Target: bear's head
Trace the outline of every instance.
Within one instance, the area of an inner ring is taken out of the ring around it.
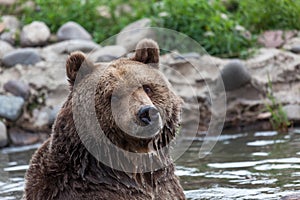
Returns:
[[[121,58],[109,63],[91,63],[83,53],[79,52],[72,53],[67,60],[66,68],[67,74],[71,87],[71,95],[76,96],[72,98],[73,106],[77,111],[73,117],[75,122],[76,120],[82,130],[91,130],[95,123],[91,118],[95,117],[105,136],[115,145],[127,151],[132,152],[145,153],[157,150],[168,145],[175,136],[179,126],[182,101],[173,91],[170,84],[163,74],[159,70],[159,47],[155,41],[148,39],[144,39],[138,43],[133,58]],[[93,137],[97,137],[97,133],[93,133]]]

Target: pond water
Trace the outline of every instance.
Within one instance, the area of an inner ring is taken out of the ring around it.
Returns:
[[[202,159],[197,159],[200,147],[203,141],[201,137],[195,139],[190,148],[176,161],[177,167],[177,175],[179,175],[187,198],[191,200],[205,199],[216,200],[229,200],[236,199],[240,200],[257,199],[280,199],[280,197],[296,193],[300,190],[300,131],[299,129],[288,134],[283,134],[275,132],[265,132],[243,133],[227,134],[223,133],[220,137],[211,154]],[[7,148],[0,150],[0,200],[6,200],[21,199],[24,184],[23,176],[28,166],[28,161],[38,145],[31,145],[33,146]],[[185,142],[190,142],[188,137]]]

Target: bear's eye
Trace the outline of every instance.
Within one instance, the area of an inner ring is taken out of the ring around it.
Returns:
[[[149,85],[143,85],[143,89],[147,95],[150,95],[152,92],[152,90]]]

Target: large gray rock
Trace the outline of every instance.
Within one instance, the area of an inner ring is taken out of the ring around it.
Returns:
[[[293,47],[294,46],[299,46],[300,44],[300,39],[299,35],[300,37],[299,32],[297,37],[294,37],[290,39],[284,44],[283,49],[287,50],[291,50]]]
[[[289,120],[298,120],[296,121],[300,120],[300,105],[285,105],[287,106],[283,106],[283,109],[286,113]]]
[[[6,146],[8,143],[7,131],[6,126],[1,120],[0,123],[0,148]]]
[[[50,36],[50,31],[48,27],[44,22],[35,21],[23,27],[20,37],[21,46],[40,46],[46,44]]]
[[[13,45],[14,45],[17,38],[17,34],[20,30],[20,23],[18,19],[16,17],[7,15],[8,16],[2,16],[1,18],[6,30],[8,30],[1,34],[0,39],[5,41]]]
[[[125,48],[122,46],[114,45],[112,46],[106,46],[94,52],[90,55],[91,60],[92,60],[95,62],[108,62],[119,58],[125,55],[127,52]]]
[[[122,30],[117,36],[116,40],[116,44],[124,47],[129,51],[131,51],[135,49],[136,45],[141,39],[146,38],[154,38],[155,36],[152,30],[148,28],[151,26],[151,20],[147,18],[145,18],[140,20],[139,20],[130,24],[123,29]]]
[[[6,29],[11,30],[17,30],[19,29],[21,25],[19,20],[14,16],[8,15],[3,16],[1,17],[2,21],[4,24]]]
[[[293,45],[290,50],[292,52],[296,54],[300,54],[300,44],[298,45]]]
[[[276,48],[280,47],[287,41],[296,35],[298,33],[295,31],[291,31],[273,30],[269,30],[271,31],[266,31],[261,34],[258,39],[258,42],[264,46],[264,47],[271,48]]]
[[[4,55],[5,54],[11,52],[14,48],[7,42],[0,40],[0,60]]]
[[[12,121],[14,121],[18,119],[22,112],[22,109],[24,104],[24,100],[20,97],[8,96],[0,95],[0,117],[2,117]]]
[[[12,31],[8,31],[3,33],[0,35],[0,40],[6,41],[7,42],[12,45],[15,45],[16,38],[17,36],[16,32]]]
[[[10,67],[11,67],[17,64],[29,65],[33,65],[41,61],[42,60],[41,57],[37,51],[33,49],[27,48],[29,49],[25,48],[24,49],[20,49],[12,51],[4,55],[2,61],[5,66]]]
[[[78,23],[70,21],[66,23],[60,27],[57,33],[58,40],[66,40],[75,39],[90,40],[92,39],[91,35],[80,25]]]
[[[22,81],[14,80],[10,80],[4,84],[4,89],[9,92],[16,96],[19,96],[23,98],[24,99],[28,99],[28,98],[30,94],[30,89],[29,85],[25,83]]]
[[[25,131],[18,128],[11,128],[10,130],[9,128],[9,133],[10,139],[13,145],[19,146],[28,145],[36,143],[40,141],[40,137],[39,134],[34,134],[29,132],[25,132]]]
[[[288,51],[284,51],[276,49],[267,48],[260,48],[254,56],[246,61],[246,64],[252,78],[263,84],[268,84],[268,74],[273,83],[296,82],[300,80],[300,76],[298,72],[297,74],[299,63],[299,55],[292,53]]]
[[[76,40],[70,40],[64,41],[51,45],[48,46],[43,49],[43,52],[46,53],[50,52],[54,52],[57,54],[70,53],[76,51],[88,52],[95,51],[101,48],[101,46],[92,41],[75,39]]]
[[[66,59],[67,55],[61,55],[56,57],[56,60],[44,62],[43,61],[36,64],[34,67],[22,65],[18,65],[15,67],[3,70],[1,74],[0,83],[0,92],[4,92],[2,89],[4,84],[13,79],[22,81],[29,84],[33,88],[38,91],[42,91],[46,90],[48,91],[47,98],[47,102],[53,93],[54,94],[53,98],[58,99],[62,102],[69,92],[69,88],[68,83],[66,76],[65,67]]]
[[[250,82],[251,78],[251,77],[246,67],[242,62],[238,60],[234,60],[226,64],[221,71],[221,75],[224,85],[226,91],[229,91],[237,89]]]

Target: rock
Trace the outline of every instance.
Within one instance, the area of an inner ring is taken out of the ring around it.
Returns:
[[[31,9],[33,9],[37,11],[39,9],[36,9],[36,5],[34,1],[29,1],[31,0],[27,1],[26,1],[20,5],[15,8],[15,13],[22,13],[26,10]]]
[[[33,128],[32,126],[30,129],[35,130],[48,130],[50,125],[52,125],[54,122],[59,111],[61,107],[62,106],[57,106],[51,107],[47,106],[40,109],[34,109],[32,113],[33,116],[29,119],[30,123],[32,123]]]
[[[15,80],[10,80],[4,84],[4,89],[9,92],[16,96],[22,97],[24,100],[28,99],[28,98],[30,94],[30,89],[29,85],[21,81]]]
[[[0,34],[5,30],[5,26],[4,23],[0,22]]]
[[[299,69],[299,56],[296,54],[290,52],[277,49],[263,48],[258,50],[256,55],[245,62],[252,78],[262,84],[268,84],[268,74],[273,83],[279,83],[296,82],[300,80]]]
[[[132,13],[133,11],[132,7],[128,4],[121,4],[117,6],[114,12],[115,16],[120,17],[123,15],[126,15]]]
[[[77,39],[86,40],[91,40],[92,38],[90,34],[80,25],[76,23],[71,21],[66,23],[60,27],[57,33],[58,40],[62,41],[63,40]]]
[[[95,62],[109,62],[116,59],[121,57],[125,55],[127,53],[126,49],[122,46],[115,45],[113,46],[106,46],[94,52],[90,55],[91,60],[92,60]]]
[[[103,56],[99,56],[96,60],[95,58],[95,62],[110,62],[116,59],[116,57],[109,55],[101,55]]]
[[[8,15],[3,16],[1,17],[2,21],[4,24],[6,29],[11,30],[19,30],[19,29],[21,25],[19,20],[14,16]]]
[[[235,28],[236,31],[245,38],[249,40],[252,38],[252,35],[250,31],[249,31],[244,27],[240,25],[236,25]]]
[[[49,124],[50,114],[51,110],[49,108],[45,107],[40,110],[36,109],[34,109],[32,114],[33,114],[32,120],[33,122],[33,126],[37,129],[42,129],[48,126]]]
[[[154,33],[149,28],[151,25],[151,20],[147,18],[145,18],[140,20],[139,20],[130,24],[123,29],[122,30],[117,36],[116,40],[116,44],[119,45],[120,45],[126,48],[128,52],[132,51],[135,49],[136,45],[141,39],[146,38],[154,38]]]
[[[75,51],[80,51],[87,52],[96,51],[96,50],[101,48],[101,46],[97,44],[92,41],[83,40],[79,40],[75,39],[77,40],[69,40],[50,45],[44,48],[43,51],[48,54],[49,50],[50,52],[54,52],[60,54],[64,53],[68,53],[68,54]]]
[[[221,75],[224,85],[226,91],[229,91],[237,89],[250,82],[251,78],[251,77],[248,71],[245,66],[242,62],[238,60],[234,60],[226,64],[221,71]]]
[[[195,52],[189,52],[191,53],[177,54],[173,54],[173,56],[175,60],[178,59],[184,59],[182,60],[189,59],[200,59],[201,56],[197,53]]]
[[[0,148],[6,146],[8,143],[7,131],[6,126],[1,120],[0,123]]]
[[[0,39],[5,41],[13,45],[14,45],[17,38],[17,35],[19,31],[20,27],[20,23],[18,19],[16,17],[7,15],[8,16],[2,16],[2,22],[4,25],[6,30],[5,32],[1,34]]]
[[[54,44],[52,43],[57,43],[58,41],[57,35],[55,34],[51,34],[49,39],[49,43]]]
[[[13,144],[17,146],[26,145],[34,144],[35,143],[39,142],[40,138],[41,137],[37,134],[30,133],[26,132],[23,130],[16,128],[11,128],[9,131],[9,133],[10,139]]]
[[[104,6],[105,5],[101,6],[98,6],[96,9],[99,15],[104,18],[110,19],[111,17],[110,8],[108,6]]]
[[[300,54],[300,45],[293,45],[290,50],[292,52],[296,54]]]
[[[266,31],[261,35],[259,36],[258,41],[261,44],[265,47],[270,48],[276,48],[280,47],[288,40],[296,35],[296,32],[294,31],[289,31],[275,30],[273,31]]]
[[[50,91],[46,100],[46,105],[53,108],[59,107],[60,108],[63,104],[68,95],[69,89],[68,85],[66,82],[65,84],[59,87],[55,90]]]
[[[0,117],[2,117],[12,121],[14,121],[18,119],[22,112],[22,109],[24,104],[24,100],[20,97],[8,96],[0,95]]]
[[[16,3],[17,0],[0,0],[0,5],[5,6],[10,6]]]
[[[261,100],[265,93],[263,90],[264,89],[264,85],[258,85],[261,87],[256,87],[252,82],[248,84],[247,84],[242,87],[232,90],[228,91],[227,89],[226,96],[226,100],[229,102],[237,100],[244,100],[253,101],[257,101]],[[225,88],[226,89],[226,85]]]
[[[272,114],[269,112],[266,112],[258,114],[257,119],[261,120],[266,119],[267,119],[271,118]]]
[[[31,111],[33,112],[28,113],[24,113],[20,119],[15,123],[16,126],[21,128],[27,131],[38,132],[36,131],[43,132],[51,132],[51,126],[54,122],[56,118],[56,116],[61,107],[62,106],[47,106],[39,104],[38,106]]]
[[[34,67],[30,66],[21,65],[17,65],[14,67],[8,69],[4,69],[1,74],[0,83],[0,92],[3,93],[2,86],[7,82],[13,79],[22,81],[28,84],[32,89],[39,91],[47,90],[47,100],[54,94],[53,98],[63,100],[68,94],[69,90],[69,86],[68,82],[66,78],[65,65],[67,55],[58,55],[53,53],[52,52],[53,56],[52,60],[45,62],[44,61],[37,63]]]
[[[2,33],[0,37],[0,40],[6,41],[8,43],[12,45],[15,45],[16,37],[16,32],[12,31],[8,31],[3,33]]]
[[[40,46],[46,44],[50,36],[50,31],[46,24],[43,22],[35,21],[23,27],[20,37],[21,46]]]
[[[300,192],[299,194],[295,194],[282,197],[280,200],[299,200],[300,198]]]
[[[5,54],[11,52],[14,48],[7,42],[0,40],[0,58],[1,60],[4,55]]]
[[[49,124],[53,124],[54,123],[59,112],[61,108],[61,106],[56,106],[52,108],[50,112],[49,119]]]
[[[298,32],[298,37],[294,37],[286,41],[283,47],[283,49],[290,51],[291,50],[293,46],[299,46],[300,44],[300,39],[299,35],[300,36]]]
[[[287,116],[288,119],[291,120],[295,120],[299,121],[300,119],[300,105],[290,105],[292,104],[283,106],[283,110],[286,112]]]
[[[3,59],[2,60],[3,64],[8,67],[11,67],[17,64],[29,65],[33,65],[42,60],[41,57],[36,50],[28,48],[23,48],[25,49],[20,49],[12,51],[4,55]]]

